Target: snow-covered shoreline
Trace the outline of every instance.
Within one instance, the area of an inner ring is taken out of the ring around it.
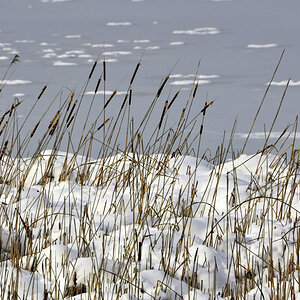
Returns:
[[[299,253],[298,222],[300,207],[297,174],[292,172],[292,160],[288,163],[273,155],[243,155],[234,160],[216,164],[186,156],[121,154],[97,160],[61,152],[44,151],[32,165],[32,158],[12,162],[10,157],[1,158],[11,169],[11,173],[15,173],[14,164],[20,171],[14,182],[1,183],[1,262],[0,266],[1,282],[1,298],[6,299],[13,290],[26,299],[99,299],[213,299],[229,299],[229,293],[249,299],[271,298],[275,291],[286,289],[286,299],[293,299],[291,285],[297,300],[299,296],[299,276],[298,261]],[[20,191],[18,180],[25,182]],[[51,170],[45,178],[46,170]]]

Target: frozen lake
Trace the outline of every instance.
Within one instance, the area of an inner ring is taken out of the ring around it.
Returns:
[[[299,111],[300,67],[299,13],[300,9],[300,1],[254,0],[249,1],[151,0],[113,0],[109,1],[91,0],[2,0],[0,4],[0,71],[2,77],[15,53],[20,56],[21,63],[15,65],[1,94],[1,114],[9,107],[15,96],[24,101],[19,116],[21,120],[32,105],[43,86],[48,83],[48,88],[43,101],[50,102],[61,88],[66,87],[80,91],[86,80],[95,59],[99,56],[107,60],[107,90],[126,91],[133,71],[138,61],[142,56],[142,65],[133,86],[133,115],[138,119],[145,108],[149,106],[163,78],[172,71],[173,76],[168,83],[164,96],[158,104],[159,112],[163,105],[166,97],[180,91],[181,98],[175,104],[169,118],[170,122],[177,120],[179,112],[192,87],[193,74],[197,73],[197,66],[200,59],[198,95],[193,106],[195,113],[201,110],[206,99],[210,101],[216,99],[206,117],[204,129],[204,147],[215,148],[221,141],[224,130],[229,135],[235,119],[238,119],[235,142],[236,149],[240,147],[247,132],[281,54],[286,49],[283,59],[259,116],[246,152],[253,152],[259,149],[263,143],[264,129],[269,129],[285,88],[285,82],[291,77],[292,81],[274,129],[274,137],[289,124],[293,123]],[[114,115],[114,107],[108,107],[108,115]],[[95,83],[93,81],[87,91],[94,90]],[[97,96],[102,105],[104,96]]]

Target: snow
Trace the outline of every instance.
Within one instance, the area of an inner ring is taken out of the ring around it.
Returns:
[[[277,47],[278,45],[274,43],[270,43],[268,44],[250,44],[246,47],[249,48],[258,48],[256,49],[263,48],[270,48]]]
[[[287,133],[283,134],[282,132],[278,132],[274,131],[272,132],[252,132],[249,137],[251,139],[266,139],[267,135],[268,136],[272,139],[277,139],[281,137],[292,139],[295,139],[294,134],[291,134],[293,135]],[[247,138],[248,134],[249,133],[243,133],[239,132],[235,134],[237,137],[243,139]],[[298,138],[300,137],[299,133],[297,133],[296,138]]]
[[[137,43],[148,43],[151,41],[146,39],[145,39],[143,40],[135,40],[132,42]]]
[[[68,53],[70,54],[65,53],[64,54],[58,55],[57,58],[62,59],[69,58],[73,58],[77,56],[74,54]]]
[[[51,53],[47,53],[41,57],[45,58],[50,58],[57,57],[57,54],[53,52]]]
[[[286,86],[288,82],[288,80],[284,80],[282,81],[278,81],[280,82],[274,81],[273,82],[272,80],[271,85],[276,86]],[[290,80],[289,85],[289,86],[293,87],[294,86],[300,86],[300,81],[296,81]],[[271,84],[269,83],[269,82],[265,84],[267,85]]]
[[[149,46],[145,48],[147,49],[145,50],[157,50],[161,48],[158,46]]]
[[[173,34],[179,34],[196,35],[211,35],[218,34],[221,32],[215,27],[202,27],[193,29],[185,30],[175,30],[174,29]]]
[[[110,26],[128,26],[132,25],[131,22],[109,22],[105,25]]]
[[[0,81],[0,84],[11,85],[22,85],[29,84],[32,82],[27,80],[15,79],[17,80],[6,80]]]
[[[100,62],[106,61],[104,62],[108,63],[115,63],[119,61],[116,59],[101,59]],[[91,61],[94,62],[94,60]]]
[[[170,75],[170,78],[188,78],[205,79],[212,79],[219,78],[219,75],[214,74],[210,75],[206,75],[202,74],[198,75],[194,74],[182,75],[184,74],[174,74]]]
[[[77,39],[82,37],[83,36],[79,35],[75,34],[77,35],[66,35],[65,38],[70,39]]]
[[[179,41],[175,42],[170,42],[169,46],[170,45],[171,46],[184,45],[184,42],[182,41]]]
[[[76,66],[79,64],[75,63],[60,61],[60,60],[58,61],[54,61],[53,64],[55,66]]]
[[[115,46],[112,44],[92,44],[91,47],[94,48],[101,48],[99,47],[104,48],[110,48]]]
[[[201,85],[204,84],[208,84],[211,82],[208,80],[176,80],[178,81],[174,81],[169,84],[172,85],[190,85],[195,84],[197,83]]]
[[[80,54],[79,53],[78,58],[92,58],[92,55],[88,54]]]
[[[26,95],[22,93],[16,93],[11,96],[13,97],[23,97]]]
[[[97,297],[99,291],[92,286],[100,279],[102,299],[138,299],[138,295],[144,299],[210,299],[215,292],[218,299],[227,299],[223,295],[224,288],[229,284],[233,289],[240,276],[253,276],[260,286],[248,289],[246,299],[259,299],[262,291],[265,300],[270,298],[271,291],[267,281],[269,260],[268,253],[271,245],[274,271],[284,267],[296,250],[292,230],[296,224],[300,206],[298,185],[294,191],[295,195],[290,220],[279,218],[275,211],[278,204],[275,197],[289,172],[280,158],[270,154],[243,155],[218,165],[193,157],[176,155],[170,158],[165,154],[140,155],[118,154],[102,159],[93,159],[82,156],[48,150],[35,157],[30,157],[20,160],[5,156],[0,163],[3,173],[19,171],[11,183],[1,183],[1,260],[0,267],[2,292],[6,300],[12,278],[19,284],[18,295],[30,299],[42,299],[48,292],[56,299],[71,296],[67,299],[87,299],[91,296]],[[262,190],[271,184],[270,173],[275,174],[280,172],[280,178],[268,193],[262,194]],[[10,258],[17,242],[19,246],[18,269]],[[45,172],[51,162],[52,168],[50,179],[43,183]],[[89,177],[81,183],[80,178],[87,166],[89,166]],[[64,180],[62,176],[66,164],[72,168]],[[18,191],[18,178],[22,178],[24,184],[22,190]],[[137,182],[128,180],[129,172],[136,175]],[[240,269],[238,276],[234,268],[239,259]],[[291,273],[297,282],[299,270],[295,270]],[[103,176],[103,184],[97,185],[98,176]],[[293,186],[289,184],[284,191],[290,192]],[[239,233],[245,226],[246,235]],[[256,274],[246,273],[247,268]],[[274,286],[281,283],[274,279]],[[12,225],[19,221],[18,228]],[[232,197],[238,191],[238,198]],[[30,224],[28,228],[24,228],[25,223]]]
[[[122,91],[117,91],[117,94],[115,95],[124,95],[128,92]],[[105,95],[112,95],[113,93],[113,91],[107,90],[105,91]],[[84,94],[88,95],[93,95],[96,93],[93,91],[89,91]],[[100,95],[104,95],[104,91],[102,90],[100,90],[95,94]]]
[[[107,56],[116,56],[125,55],[129,55],[133,53],[129,51],[107,51],[102,53],[104,54],[102,55]]]
[[[16,43],[33,43],[36,41],[32,40],[15,40]]]

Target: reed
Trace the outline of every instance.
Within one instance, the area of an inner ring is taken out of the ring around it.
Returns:
[[[203,133],[206,129],[205,121],[214,107],[214,100],[199,100],[197,78],[184,104],[180,92],[167,91],[170,74],[165,76],[139,122],[132,115],[135,80],[141,70],[141,60],[136,65],[129,81],[126,94],[119,104],[117,88],[106,100],[105,93],[103,104],[95,108],[97,93],[102,84],[105,92],[107,78],[107,64],[95,61],[81,91],[61,90],[54,99],[47,101],[47,84],[42,88],[24,121],[20,125],[16,115],[24,103],[15,100],[0,118],[0,292],[1,299],[117,299],[123,297],[130,299],[202,299],[203,293],[210,299],[295,299],[300,296],[299,151],[296,146],[298,118],[271,144],[270,136],[284,100],[287,85],[262,149],[252,156],[242,156],[266,95],[264,95],[242,150],[238,153],[232,150],[236,125],[235,121],[227,145],[224,137],[214,154],[204,148]],[[24,132],[40,100],[47,104],[28,132]],[[94,78],[96,83],[91,101],[84,116],[82,105],[86,105],[86,91]],[[109,116],[107,108],[111,105],[116,106],[116,116]],[[17,63],[20,57],[15,57],[1,82],[9,75],[11,65]],[[159,120],[152,117],[156,106],[160,107]],[[175,124],[170,124],[169,116],[178,113]],[[194,112],[196,101],[202,102],[199,111]],[[95,119],[91,120],[91,111],[98,109]]]

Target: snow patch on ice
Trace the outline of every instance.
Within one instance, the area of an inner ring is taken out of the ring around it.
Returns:
[[[110,51],[103,52],[103,55],[106,56],[106,55],[109,56],[118,56],[129,55],[133,53],[129,51],[114,51],[108,52]]]
[[[276,81],[271,82],[271,83],[271,85],[276,86],[286,86],[288,82],[288,80],[282,80],[284,81],[280,81],[276,82]],[[300,86],[300,81],[296,81],[290,80],[289,85],[290,86]],[[268,85],[270,84],[270,83],[269,81],[268,83],[265,84]]]
[[[90,58],[93,56],[89,54],[80,54],[79,53],[78,58]]]
[[[36,41],[32,40],[15,40],[16,43],[33,43]]]
[[[197,35],[211,35],[218,34],[221,32],[215,27],[200,27],[202,28],[198,28],[187,30],[175,30],[174,29],[173,34],[180,34]]]
[[[117,91],[117,94],[115,95],[124,95],[128,93],[125,91]],[[105,91],[105,95],[112,95],[113,93],[113,91],[107,90]],[[95,92],[93,91],[89,91],[84,94],[88,95],[95,95]],[[97,91],[96,95],[97,94],[98,95],[104,95],[104,91],[103,90]]]
[[[0,84],[9,85],[24,85],[32,83],[31,81],[25,80],[18,79],[14,80],[4,80],[2,81],[1,79]]]
[[[150,41],[151,40],[144,39],[142,40],[135,40],[132,42],[137,43],[149,43]]]
[[[214,79],[219,78],[219,75],[214,74],[212,75],[204,75],[198,74],[200,75],[190,74],[186,75],[180,74],[173,74],[169,76],[171,77],[169,78],[178,79],[184,79],[182,80],[175,80],[169,84],[172,85],[180,85],[182,86],[196,84],[196,83],[200,85],[212,83],[210,82],[212,81],[207,79]]]
[[[293,139],[294,138],[294,134],[290,134],[286,133],[284,134],[281,132],[277,132],[275,131],[270,133],[268,132],[252,132],[249,137],[251,139],[263,139],[265,140],[270,134],[270,138],[273,139],[277,139],[280,137]],[[235,134],[237,137],[242,139],[247,138],[248,134],[249,133],[243,133],[239,132]],[[298,134],[297,132],[296,138],[300,138],[300,131]]]
[[[112,59],[101,59],[100,62],[104,62],[105,61],[107,63],[114,63],[118,62],[118,59],[114,59],[110,58]]]
[[[210,75],[198,74],[200,75],[190,74],[186,75],[180,74],[173,74],[169,76],[171,77],[169,78],[188,78],[205,79],[212,79],[219,78],[219,75],[214,74]]]
[[[53,64],[55,66],[76,66],[79,64],[72,62],[66,62],[62,61],[58,60],[60,61],[54,61]]]
[[[92,44],[91,47],[94,48],[110,48],[115,46],[112,44],[103,44],[99,43],[101,44]]]
[[[169,45],[171,46],[184,45],[184,42],[182,41],[178,41],[176,42],[170,42]]]
[[[160,49],[160,46],[150,46],[146,47],[146,50],[156,50]]]
[[[78,34],[73,34],[75,35],[66,35],[65,38],[68,39],[78,39],[82,37],[82,36]]]
[[[208,84],[212,82],[208,80],[177,80],[179,81],[174,81],[169,84],[172,85],[189,85],[196,84],[196,83],[200,85]]]
[[[47,53],[42,56],[44,58],[52,58],[57,56],[57,54],[55,53]]]
[[[250,44],[246,47],[249,48],[259,49],[262,48],[271,48],[276,47],[279,45],[274,43],[270,43],[268,44]]]
[[[105,25],[110,26],[129,26],[133,24],[130,22],[109,22]]]

